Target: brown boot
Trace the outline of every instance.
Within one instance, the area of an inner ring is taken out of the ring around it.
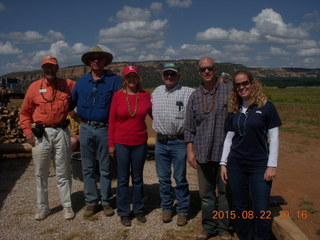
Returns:
[[[177,224],[179,226],[185,226],[187,223],[187,216],[185,215],[179,215],[178,213]]]
[[[162,219],[163,223],[168,223],[172,221],[172,212],[163,212],[162,215]]]
[[[86,218],[93,216],[96,212],[96,206],[94,206],[86,205],[83,212],[83,217]]]
[[[114,211],[112,207],[108,205],[103,205],[103,212],[105,216],[113,216],[115,212]]]

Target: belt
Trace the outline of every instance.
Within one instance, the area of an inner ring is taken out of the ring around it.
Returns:
[[[159,133],[157,133],[157,139],[159,142],[166,143],[169,141],[179,140],[183,140],[184,139],[184,135],[167,135]]]
[[[81,118],[81,122],[85,123],[91,126],[99,128],[106,127],[108,127],[108,123],[104,122],[94,121],[90,121],[82,119]]]
[[[69,123],[70,125],[70,121],[71,120],[67,119],[62,122],[63,123],[52,125],[42,125],[46,128],[63,128],[63,129],[67,127],[68,127]]]

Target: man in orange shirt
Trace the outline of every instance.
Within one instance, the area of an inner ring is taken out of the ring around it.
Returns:
[[[64,208],[64,219],[74,219],[74,214],[71,204],[71,182],[70,159],[71,155],[70,142],[70,134],[68,128],[68,122],[66,119],[68,114],[71,95],[75,82],[69,79],[65,79],[57,78],[57,73],[59,69],[58,63],[56,58],[52,56],[45,56],[42,61],[43,77],[31,84],[25,96],[20,112],[20,125],[26,137],[27,142],[32,145],[32,155],[34,164],[36,179],[37,201],[37,206],[38,210],[34,216],[36,220],[43,220],[50,214],[50,210],[48,200],[48,177],[51,160],[52,158],[56,166],[56,171],[57,183],[60,199]],[[31,127],[32,123],[36,124],[34,128]]]

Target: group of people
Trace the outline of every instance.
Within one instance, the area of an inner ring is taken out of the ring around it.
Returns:
[[[95,214],[101,203],[105,217],[114,215],[111,187],[111,169],[112,161],[117,161],[117,212],[123,226],[131,226],[130,207],[132,198],[133,213],[139,222],[146,223],[144,204],[143,171],[146,157],[148,135],[145,120],[148,114],[153,120],[152,127],[156,133],[155,156],[156,169],[159,184],[163,223],[171,222],[175,210],[177,214],[177,226],[183,226],[187,224],[190,205],[189,185],[186,176],[187,162],[197,171],[202,214],[202,231],[197,235],[197,240],[205,240],[217,234],[224,240],[231,239],[235,230],[239,239],[269,239],[270,231],[270,219],[262,218],[263,212],[268,211],[271,185],[276,173],[278,150],[278,131],[281,121],[274,106],[263,93],[261,85],[248,71],[240,70],[235,73],[233,78],[226,74],[219,78],[216,64],[212,58],[204,57],[198,61],[198,71],[202,81],[199,87],[195,89],[180,85],[180,68],[174,63],[166,63],[161,71],[163,84],[156,88],[151,95],[142,88],[142,78],[137,67],[132,65],[127,66],[123,69],[122,78],[104,69],[113,59],[113,55],[96,46],[82,56],[82,61],[92,70],[76,82],[71,80],[58,78],[57,73],[59,68],[57,59],[52,56],[45,56],[42,61],[43,78],[30,85],[20,111],[20,123],[28,142],[33,146],[32,152],[35,169],[37,193],[37,209],[35,220],[44,220],[50,213],[48,198],[48,176],[51,159],[55,162],[59,193],[62,204],[65,219],[73,219],[75,215],[71,205],[70,142],[67,114],[76,107],[78,115],[81,119],[80,130],[80,148],[82,163],[85,203],[83,214],[85,219]],[[96,170],[98,166],[100,173],[100,190],[97,186]],[[250,219],[242,213],[254,211],[255,219]],[[129,192],[130,176],[132,180],[132,197]],[[229,213],[234,211],[235,217],[231,218]],[[172,176],[175,181],[175,186],[171,183]],[[174,209],[174,200],[178,205]],[[235,219],[235,226],[230,223]]]

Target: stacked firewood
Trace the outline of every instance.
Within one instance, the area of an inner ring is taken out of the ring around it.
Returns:
[[[12,107],[0,107],[0,143],[21,143],[25,142],[25,138],[19,124],[19,109],[16,105]]]

